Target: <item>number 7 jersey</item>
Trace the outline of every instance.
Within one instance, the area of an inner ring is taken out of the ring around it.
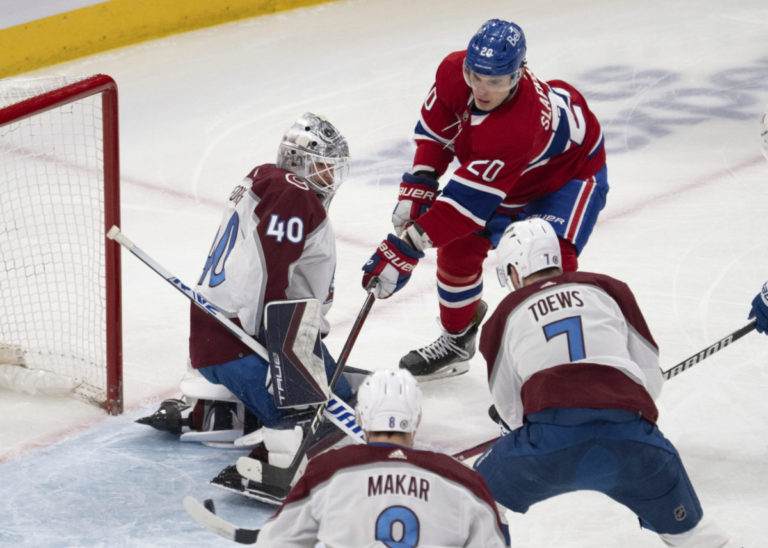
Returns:
[[[228,317],[239,324],[251,335],[257,336],[261,327],[264,306],[274,300],[316,298],[322,303],[323,315],[329,310],[333,299],[333,283],[336,261],[335,238],[326,210],[306,181],[292,172],[268,164],[255,167],[231,193],[196,289]],[[191,307],[190,340],[190,360],[194,368],[225,363],[253,352],[233,336],[213,318],[201,311],[193,303]],[[328,332],[328,322],[323,318],[322,332]]]
[[[604,409],[618,409],[640,414],[650,422],[656,422],[658,412],[653,400],[660,394],[663,379],[658,362],[658,349],[631,290],[625,283],[605,275],[583,272],[570,272],[526,286],[507,295],[481,329],[480,350],[487,363],[490,390],[500,416],[513,428],[522,424],[524,415],[552,407]]]

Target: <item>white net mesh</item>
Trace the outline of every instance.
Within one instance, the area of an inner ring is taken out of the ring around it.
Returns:
[[[106,291],[105,287],[103,142],[101,97],[97,94],[0,126],[0,345],[20,350],[25,368],[50,372],[73,380],[76,394],[102,403],[106,396]],[[28,80],[10,79],[0,80],[0,109],[77,81],[62,78]]]

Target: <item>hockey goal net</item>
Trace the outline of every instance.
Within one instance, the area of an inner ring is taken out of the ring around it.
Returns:
[[[105,237],[107,228],[120,224],[117,89],[114,80],[105,74],[81,78],[9,78],[0,80],[0,386],[30,393],[71,392],[84,399],[100,404],[111,414],[120,414],[123,408],[122,385],[120,246]]]

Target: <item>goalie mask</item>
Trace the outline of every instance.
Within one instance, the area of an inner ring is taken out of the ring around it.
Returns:
[[[378,370],[367,377],[360,387],[357,395],[358,399],[356,410],[358,421],[365,432],[394,432],[415,433],[420,423],[422,394],[417,382],[411,373],[403,369],[395,370]]]
[[[521,283],[527,277],[542,270],[555,267],[562,269],[562,263],[560,247],[557,234],[549,223],[541,218],[534,217],[513,223],[507,228],[502,236],[496,249],[498,263],[497,272],[500,283],[509,289],[515,290],[508,273],[508,266],[514,269]]]
[[[293,172],[306,179],[327,209],[333,196],[348,173],[349,161],[349,153],[347,141],[334,126],[323,117],[310,113],[305,113],[286,131],[279,146],[276,166]]]

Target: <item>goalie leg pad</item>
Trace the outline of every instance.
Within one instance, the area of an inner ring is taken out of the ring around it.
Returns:
[[[317,298],[287,301],[275,301],[268,304],[265,308],[266,339],[272,383],[272,390],[276,406],[281,409],[320,403],[326,400],[330,391],[324,364],[324,348],[321,342],[320,331],[322,320],[321,306]]]
[[[285,429],[267,428],[263,428],[264,444],[268,457],[268,463],[283,467],[287,466],[290,462],[298,449],[302,441],[304,432],[301,425],[296,424],[293,428]]]

